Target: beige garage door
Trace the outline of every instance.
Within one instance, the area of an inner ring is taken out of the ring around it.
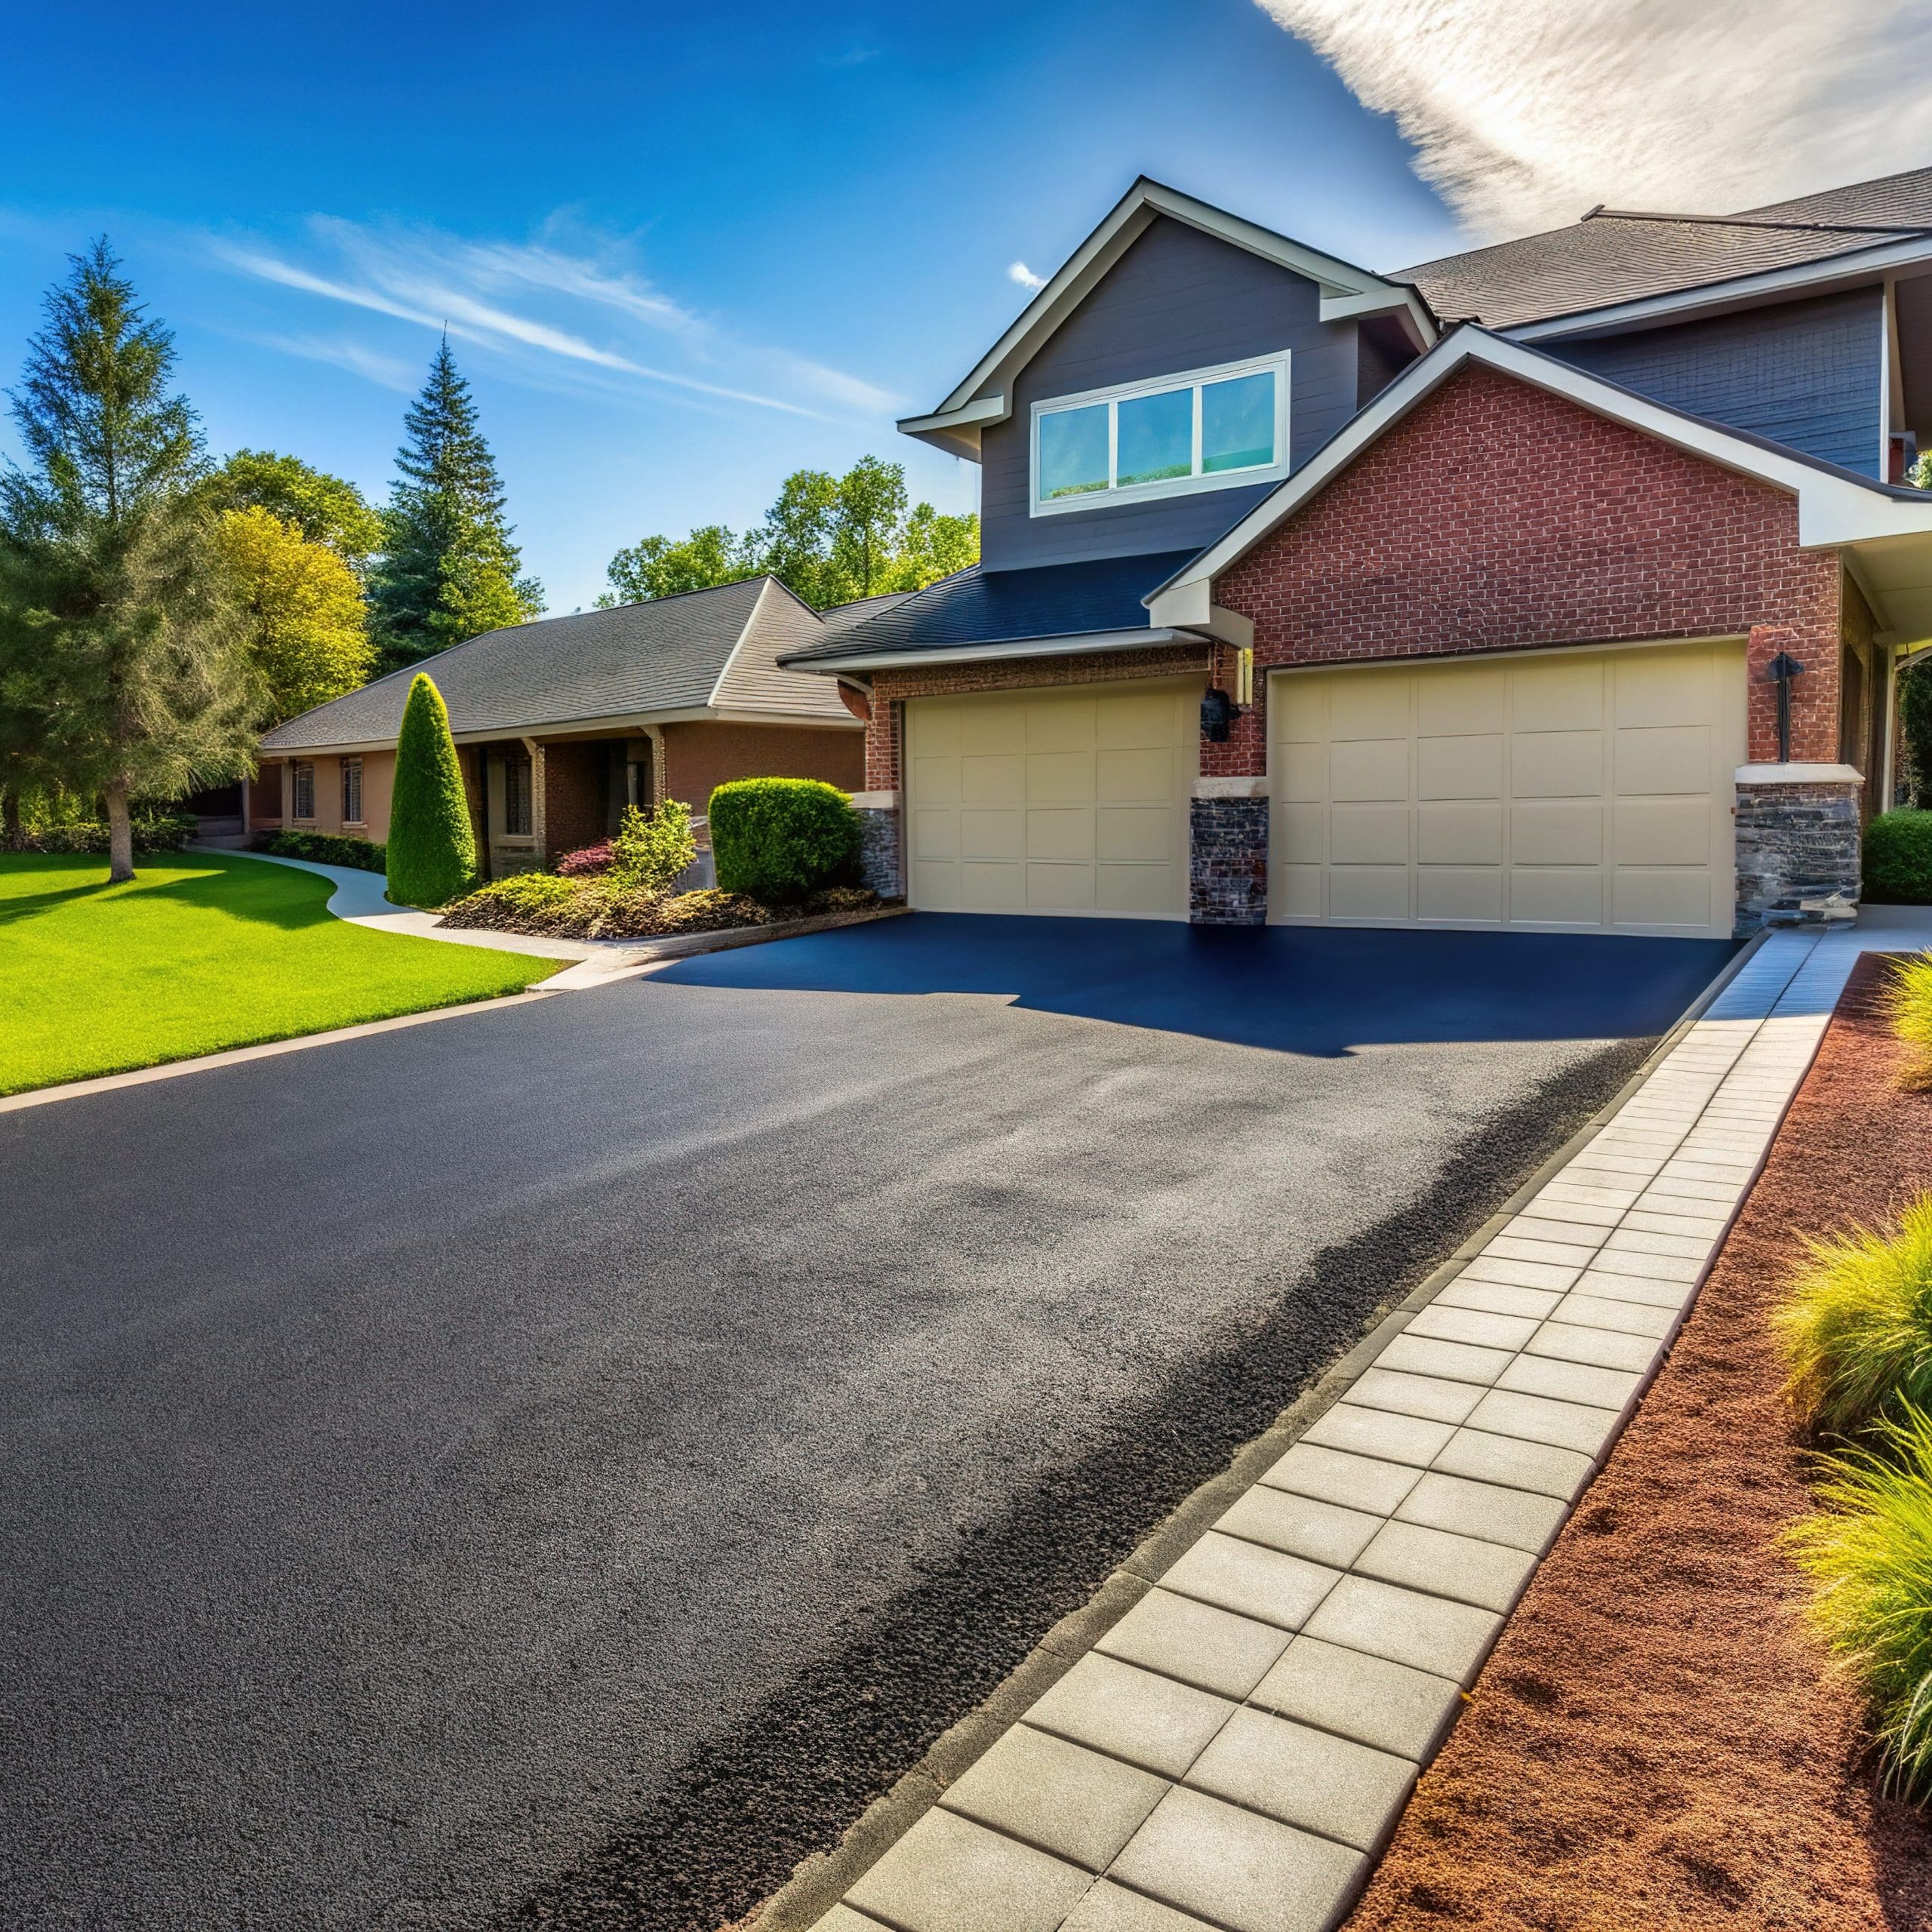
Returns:
[[[909,903],[925,909],[1185,918],[1187,913],[1188,802],[1195,770],[1200,681],[1198,678],[909,700],[906,709]]]
[[[1270,684],[1271,917],[1281,921],[1727,935],[1734,921],[1734,772],[1745,758],[1746,676],[1741,641],[1528,655],[1509,660],[1277,674]]]

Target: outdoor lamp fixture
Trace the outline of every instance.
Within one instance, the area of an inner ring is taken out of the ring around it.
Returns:
[[[1780,651],[1767,666],[1767,678],[1777,686],[1777,715],[1778,761],[1781,763],[1789,763],[1791,754],[1790,686],[1792,680],[1804,669],[1801,663],[1789,654]]]
[[[1232,721],[1251,706],[1253,694],[1253,651],[1243,647],[1235,652],[1234,695],[1217,687],[1212,687],[1204,694],[1201,708],[1201,735],[1211,743],[1226,743],[1229,739]]]

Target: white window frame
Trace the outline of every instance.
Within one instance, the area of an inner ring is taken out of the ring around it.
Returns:
[[[1036,517],[1076,512],[1281,479],[1288,475],[1290,355],[1286,349],[1275,355],[1166,374],[1150,379],[1037,400],[1031,405],[1029,429],[1029,514]],[[1204,385],[1265,372],[1275,374],[1275,460],[1268,464],[1204,474],[1200,471],[1201,434],[1199,390]],[[1193,389],[1193,475],[1121,487],[1111,480],[1118,467],[1118,403],[1187,388]],[[1108,404],[1109,484],[1106,488],[1047,500],[1040,497],[1039,427],[1042,417],[1102,404]]]

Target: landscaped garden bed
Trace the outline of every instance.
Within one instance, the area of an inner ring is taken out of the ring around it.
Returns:
[[[1886,1717],[1824,1647],[1819,1604],[1844,1632],[1844,1506],[1821,1512],[1821,1441],[1807,1431],[1817,1387],[1790,1398],[1792,1286],[1813,1242],[1841,1237],[1855,1224],[1891,1232],[1932,1178],[1932,1093],[1908,1083],[1916,1052],[1896,1036],[1885,1008],[1890,965],[1863,961],[1737,1222],[1660,1377],[1523,1599],[1442,1755],[1423,1780],[1352,1928],[1484,1927],[1495,1932],[1626,1932],[1626,1928],[1803,1928],[1804,1932],[1891,1932],[1932,1924],[1932,1838],[1925,1816],[1885,1792],[1897,1774],[1872,1745],[1872,1724]],[[1832,1598],[1799,1568],[1792,1532],[1804,1524],[1814,1571],[1841,1578]],[[1927,1587],[1924,1567],[1895,1579],[1900,1598]]]

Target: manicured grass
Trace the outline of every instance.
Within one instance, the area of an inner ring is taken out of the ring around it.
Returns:
[[[109,887],[105,859],[84,855],[0,855],[0,1094],[520,991],[568,963],[367,930],[333,918],[324,909],[334,888],[323,876],[243,857],[172,853],[141,861],[134,881]]]

